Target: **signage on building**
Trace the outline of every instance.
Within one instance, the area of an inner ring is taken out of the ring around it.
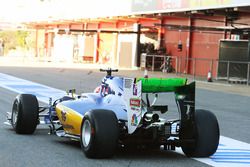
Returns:
[[[198,10],[207,9],[232,7],[243,6],[248,6],[250,5],[250,1],[248,0],[132,0],[132,9],[131,7],[132,12],[137,13],[153,13],[174,12],[181,11]]]

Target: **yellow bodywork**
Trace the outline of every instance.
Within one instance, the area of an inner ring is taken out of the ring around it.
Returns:
[[[81,124],[83,116],[77,112],[61,104],[58,104],[56,107],[56,112],[59,119],[63,127],[65,132],[69,134],[76,135],[80,135],[81,128]]]

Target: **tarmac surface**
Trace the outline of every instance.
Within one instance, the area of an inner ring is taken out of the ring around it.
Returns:
[[[132,166],[136,167],[159,166],[180,166],[193,167],[210,166],[171,151],[165,151],[161,150],[155,151],[149,151],[127,152],[123,150],[118,150],[115,156],[111,159],[103,159],[99,160],[87,159],[82,152],[79,143],[71,140],[59,138],[52,135],[48,135],[48,127],[39,128],[34,135],[18,135],[10,128],[0,123],[0,158],[1,166],[10,167],[15,166],[19,167],[50,166],[60,166],[64,167],[71,166],[109,166],[113,167],[120,166]],[[215,82],[209,83],[202,81],[197,81],[196,100],[197,108],[201,108],[211,110],[217,116],[220,126],[221,135],[245,142],[250,144],[250,133],[249,129],[250,117],[249,101],[250,102],[250,86],[224,84]],[[0,62],[0,73],[3,73],[39,83],[63,90],[77,88],[77,93],[86,92],[91,92],[100,83],[101,79],[105,74],[98,71],[99,66],[94,65],[51,63],[37,63],[39,62],[29,63],[25,62],[12,64]],[[16,94],[6,89],[0,88],[0,122],[5,122],[5,112],[11,111],[12,103]],[[143,76],[144,71],[136,70],[120,70],[117,75],[133,77]],[[162,97],[161,102],[169,102],[170,116],[172,111],[175,112],[176,105],[172,98]],[[149,77],[176,77],[175,75],[158,72],[148,72]]]
[[[91,64],[73,63],[53,62],[49,62],[45,61],[43,62],[38,59],[35,60],[35,59],[27,57],[0,57],[0,67],[24,67],[24,68],[28,67],[33,68],[49,68],[60,69],[62,73],[64,71],[67,69],[76,69],[89,70],[87,74],[89,75],[90,74],[94,72],[98,72],[100,68],[104,68],[111,67],[108,65]],[[161,78],[170,77],[184,77],[188,78],[189,82],[196,80],[196,86],[199,88],[217,91],[222,92],[247,96],[250,96],[250,86],[239,84],[229,84],[228,82],[218,81],[214,79],[212,80],[215,82],[207,82],[205,78],[199,79],[194,79],[194,77],[190,75],[187,75],[171,73],[156,72],[148,71],[148,76],[151,77],[163,77]],[[144,76],[144,71],[139,69],[118,69],[120,70],[118,74],[118,75],[132,77],[140,77]],[[103,74],[100,75],[103,76]]]

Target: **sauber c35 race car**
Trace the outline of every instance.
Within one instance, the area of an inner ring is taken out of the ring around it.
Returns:
[[[127,148],[132,147],[150,148],[151,149],[160,148],[173,150],[177,147],[181,147],[186,156],[193,157],[207,157],[215,153],[217,149],[219,141],[219,128],[216,116],[212,112],[205,110],[195,109],[195,81],[187,85],[187,79],[183,78],[128,78],[112,76],[112,72],[117,72],[118,70],[111,69],[101,70],[108,73],[102,80],[101,83],[93,93],[84,93],[80,95],[75,95],[73,90],[69,91],[70,95],[63,97],[52,102],[51,98],[48,106],[44,107],[39,106],[36,96],[29,94],[19,94],[14,101],[12,111],[8,115],[8,122],[18,134],[33,134],[39,124],[49,125],[51,134],[55,134],[60,137],[66,137],[80,141],[81,147],[86,156],[90,158],[105,158],[112,157],[119,146]],[[155,105],[159,94],[169,92],[174,92],[179,115],[179,118],[168,120],[160,115],[166,114],[168,110],[168,105]],[[153,100],[149,96],[153,96]]]

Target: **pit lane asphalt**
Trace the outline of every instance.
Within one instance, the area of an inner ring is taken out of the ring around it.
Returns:
[[[5,113],[11,110],[13,100],[16,94],[8,90],[0,88],[0,166],[9,167],[16,166],[20,167],[49,166],[121,166],[135,166],[137,167],[144,166],[209,166],[171,151],[158,151],[128,152],[121,150],[117,151],[116,155],[111,159],[103,159],[99,160],[87,159],[81,151],[79,143],[49,135],[46,127],[39,128],[34,135],[18,135],[12,130],[1,123],[5,121]],[[249,107],[250,97],[246,96],[233,94],[220,91],[201,89],[197,89],[197,93],[196,102],[197,108],[201,108],[208,109],[215,113],[218,119],[220,125],[221,135],[245,142],[250,143],[250,133],[249,129],[250,117],[250,111]],[[83,92],[90,92],[99,84],[101,79],[105,75],[97,70],[83,69],[48,68],[35,68],[13,67],[0,67],[0,72],[36,82],[60,89],[65,90],[72,88],[76,88],[78,93]],[[132,71],[122,71],[117,74],[122,75],[126,74],[130,76],[137,75]],[[170,110],[175,107],[175,101],[169,100]],[[162,98],[160,100],[166,100]]]

